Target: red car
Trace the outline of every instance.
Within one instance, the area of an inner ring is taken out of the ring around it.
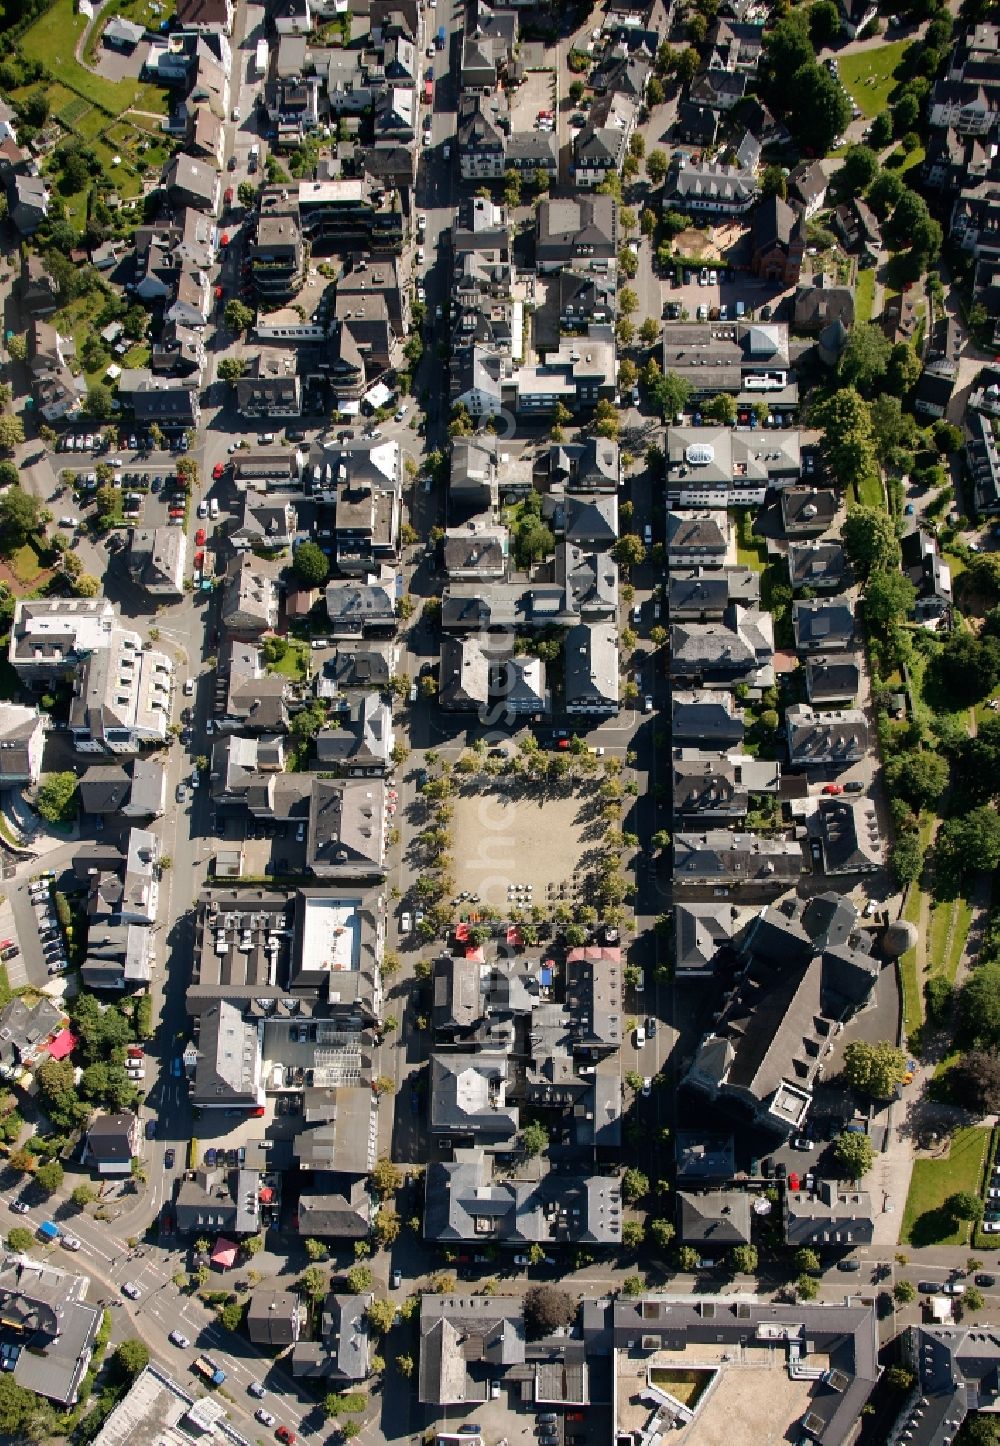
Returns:
[[[212,474],[213,480],[220,480],[224,473],[224,466],[221,462],[214,465]]]
[[[198,568],[202,568],[204,564],[204,558],[205,556],[204,551],[199,551],[195,553],[194,562],[194,566]]]
[[[196,533],[195,538],[195,545],[202,548],[206,542],[206,533],[203,528],[199,528]]]
[[[793,1191],[797,1191],[799,1188],[799,1175],[795,1172],[790,1172],[788,1178],[788,1187]]]
[[[168,515],[172,518],[183,518],[184,514],[184,508],[171,508]]]
[[[570,746],[570,739],[563,738],[558,740],[556,745],[559,750],[568,750]]]
[[[15,941],[11,939],[7,939],[0,941],[0,950],[4,950],[10,948],[15,947]]]
[[[826,795],[838,795],[844,792],[843,786],[835,783],[829,783],[823,787],[822,792]]]
[[[275,1434],[277,1439],[289,1446],[297,1440],[295,1434],[291,1429],[283,1425],[278,1427]]]
[[[224,288],[220,285],[216,285],[215,290],[215,298],[220,301],[224,295]]]

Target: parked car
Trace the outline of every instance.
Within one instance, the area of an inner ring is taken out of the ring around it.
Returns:
[[[258,1408],[254,1414],[256,1420],[263,1425],[270,1427],[275,1425],[275,1417],[264,1408]]]
[[[173,1148],[169,1148],[165,1151],[164,1158],[164,1166],[168,1169],[173,1167],[175,1163],[175,1151]]]
[[[141,1293],[139,1288],[134,1282],[126,1281],[121,1288],[124,1295],[129,1299],[136,1300],[139,1298]]]
[[[168,1340],[178,1348],[185,1349],[189,1348],[191,1344],[189,1338],[179,1331],[173,1329],[168,1336]]]
[[[854,1273],[860,1271],[860,1262],[855,1259],[845,1259],[837,1262],[837,1270],[848,1273]]]

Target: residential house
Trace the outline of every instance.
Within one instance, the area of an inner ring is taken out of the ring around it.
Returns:
[[[863,797],[842,797],[824,797],[819,802],[818,820],[825,872],[831,876],[875,872],[884,866],[884,852],[876,812],[872,801]]]
[[[866,715],[860,708],[817,712],[808,704],[798,703],[787,707],[785,717],[791,765],[799,767],[845,767],[862,759],[869,750],[869,733]],[[845,655],[857,666],[857,654]],[[848,677],[840,686],[850,686]]]
[[[233,7],[232,0],[179,0],[175,15],[176,22],[184,31],[230,35],[232,31]]]
[[[187,538],[182,528],[166,527],[132,528],[129,534],[128,566],[131,579],[151,597],[177,599],[183,598],[186,569]]]
[[[77,1404],[104,1319],[103,1307],[85,1301],[91,1282],[87,1275],[72,1275],[50,1262],[39,1262],[26,1255],[6,1250],[0,1270],[0,1310],[8,1324],[10,1352],[4,1362],[15,1386],[34,1395],[44,1396],[66,1410]]]
[[[849,648],[855,641],[856,629],[853,603],[847,594],[823,599],[796,600],[793,604],[793,624],[796,648],[801,651],[808,651],[814,648],[829,651]]]
[[[905,1365],[912,1371],[917,1387],[905,1398],[893,1430],[898,1439],[912,1441],[918,1446],[941,1446],[954,1438],[968,1417],[988,1420],[995,1414],[1000,1398],[997,1375],[1000,1364],[1000,1343],[992,1331],[978,1328],[974,1322],[957,1324],[949,1316],[944,1324],[917,1324],[907,1327],[902,1338]]]
[[[675,745],[723,749],[740,747],[744,736],[743,717],[737,713],[734,696],[729,691],[690,691],[682,689],[671,689],[671,737]]]
[[[806,657],[806,691],[810,704],[825,706],[833,703],[852,704],[861,689],[861,659],[858,653],[835,653],[830,655],[811,654]]]
[[[739,939],[745,927],[757,911],[749,907],[716,901],[704,903],[678,901],[674,910],[674,932],[675,966],[679,977],[702,978],[723,977],[737,965]]]
[[[321,1379],[348,1386],[366,1379],[370,1369],[370,1343],[367,1313],[372,1297],[368,1295],[335,1294],[331,1292],[324,1298],[319,1319],[319,1338],[315,1340],[296,1340],[290,1355],[292,1377]]]
[[[664,210],[675,210],[696,215],[705,214],[723,217],[744,215],[753,205],[758,195],[758,183],[753,172],[742,168],[709,161],[689,164],[674,161],[668,173],[664,189]]]
[[[461,177],[466,180],[498,179],[504,175],[506,137],[511,125],[504,95],[496,92],[486,93],[463,94],[459,101],[457,129],[457,143]]]
[[[283,1348],[298,1342],[301,1325],[301,1297],[295,1293],[267,1288],[256,1288],[250,1296],[246,1316],[246,1325],[250,1340],[255,1345],[270,1348]]]
[[[235,551],[245,553],[248,549],[257,548],[268,551],[278,551],[290,547],[297,532],[296,508],[294,504],[278,495],[256,490],[248,485],[242,494],[240,519],[228,534],[228,540]]]
[[[261,347],[243,356],[245,371],[236,384],[237,408],[243,416],[252,418],[285,417],[299,417],[302,410],[302,388],[297,372],[297,360],[294,354],[276,347]]]
[[[850,582],[846,556],[840,543],[822,540],[805,540],[790,543],[788,550],[788,562],[790,578],[793,590],[797,591],[807,587],[817,592],[838,592]]]
[[[39,175],[19,173],[12,176],[8,191],[8,215],[21,236],[31,236],[48,216],[51,193],[47,182]]]
[[[528,1248],[531,1244],[619,1244],[621,1236],[621,1193],[619,1180],[598,1175],[556,1170],[523,1182],[500,1179],[494,1175],[495,1158],[481,1146],[455,1148],[453,1161],[432,1163],[427,1170],[423,1234],[430,1241]],[[490,1382],[484,1379],[477,1388],[485,1396]],[[585,1085],[586,1092],[593,1096],[594,1084]],[[548,1095],[559,1090],[549,1082]]]
[[[64,1033],[69,1022],[60,1002],[44,994],[32,1004],[20,996],[16,996],[0,1009],[0,1077],[9,1080],[51,1058],[49,1046],[55,1046],[54,1055],[61,1055],[61,1046],[69,1041]]]
[[[689,568],[695,566],[716,568],[724,566],[730,546],[730,529],[728,515],[723,512],[690,512],[668,511],[666,519],[666,543],[667,563],[669,568]]]
[[[7,701],[0,701],[0,787],[34,786],[38,783],[41,771],[45,735],[48,725],[48,715],[40,713],[37,707],[23,705]]]
[[[875,266],[882,259],[883,241],[878,221],[871,209],[861,198],[855,198],[836,207],[831,216],[832,227],[848,251],[857,254],[862,264]]]
[[[315,739],[316,761],[323,770],[335,769],[352,776],[383,774],[391,770],[394,741],[391,706],[375,693],[364,693],[336,714],[336,727],[326,727],[320,730]]]
[[[385,873],[385,795],[383,782],[375,777],[338,779],[316,777],[312,781],[306,847],[306,868],[320,879],[380,879]]]
[[[751,568],[727,568],[719,570],[711,568],[698,567],[690,571],[671,571],[667,583],[667,612],[672,621],[687,619],[698,621],[721,620],[729,606],[734,603],[744,607],[756,606],[760,600],[760,575]]]
[[[544,198],[537,207],[536,262],[540,273],[559,271],[570,265],[597,270],[605,270],[616,261],[620,244],[617,204],[611,196],[594,195],[560,199]]]
[[[587,114],[587,122],[573,137],[573,173],[575,185],[582,189],[593,189],[600,185],[612,174],[620,174],[637,120],[638,108],[636,102],[619,93],[608,93],[594,100]]]
[[[589,325],[585,337],[562,338],[557,349],[548,353],[543,361],[531,366],[521,366],[514,370],[504,388],[504,398],[510,393],[514,409],[518,414],[549,414],[561,403],[573,411],[588,411],[594,408],[599,400],[611,400],[616,393],[616,351],[613,330],[610,326]]]
[[[171,206],[176,210],[188,207],[214,215],[218,212],[220,197],[220,178],[218,172],[213,166],[182,151],[178,151],[165,165],[162,183]]]
[[[719,66],[711,66],[694,78],[689,89],[689,98],[692,103],[705,106],[721,113],[730,112],[744,97],[747,90],[747,75],[739,71],[730,71]]]
[[[275,581],[265,561],[245,550],[231,560],[226,571],[222,604],[222,624],[232,636],[250,640],[274,628],[278,618],[278,599]]]
[[[760,892],[776,892],[791,887],[806,868],[801,846],[796,841],[716,829],[700,833],[676,833],[674,839],[674,885],[745,887]]]
[[[174,668],[173,661],[167,654],[144,645],[140,636],[128,629],[114,627],[105,645],[82,660],[73,681],[68,728],[79,752],[137,752],[146,745],[161,745],[166,741]]]
[[[581,623],[567,630],[564,641],[565,705],[566,713],[610,716],[618,713],[620,705],[620,687],[617,630],[612,622]]]
[[[101,36],[101,43],[106,47],[124,54],[132,54],[143,39],[146,32],[144,26],[116,15],[105,26]]]
[[[667,503],[668,508],[728,508],[738,506],[759,506],[764,502],[768,489],[783,490],[799,478],[802,468],[799,433],[792,430],[772,430],[763,435],[753,430],[708,425],[700,427],[668,426],[666,443]],[[682,353],[681,375],[698,377],[693,386],[706,393],[718,389],[743,388],[743,361],[730,340],[717,341],[704,358],[705,366],[699,375],[697,351],[687,351],[684,338],[678,343],[669,335],[663,348]],[[769,377],[772,386],[779,384],[781,373]]]
[[[780,494],[782,524],[786,537],[793,538],[817,536],[833,527],[840,510],[840,503],[834,491],[803,485],[783,489]]]
[[[752,795],[777,792],[781,770],[777,763],[756,760],[751,755],[708,752],[693,748],[675,747],[672,752],[673,809],[675,820],[683,821],[683,827],[692,828],[699,824],[737,822],[746,817]]]
[[[88,1128],[84,1148],[84,1160],[91,1163],[101,1177],[131,1176],[132,1158],[139,1154],[139,1144],[141,1136],[139,1120],[133,1112],[127,1110],[114,1114],[99,1113],[91,1122]]]
[[[709,148],[715,145],[720,121],[720,113],[707,105],[698,104],[689,99],[679,101],[676,126],[680,138],[694,145],[704,148]]]
[[[806,219],[810,219],[824,207],[829,183],[827,175],[820,161],[802,161],[790,171],[787,181],[788,194],[792,201],[803,209]]]
[[[829,285],[825,276],[821,274],[813,276],[811,283],[799,286],[794,299],[793,327],[797,331],[818,333],[832,322],[838,321],[846,328],[853,326],[855,317],[854,293],[850,287]]]
[[[147,426],[154,422],[187,428],[197,427],[200,417],[199,389],[197,379],[192,386],[190,377],[177,378],[155,375],[150,368],[123,368],[118,381],[118,395],[122,402],[131,406],[139,426]]]
[[[721,622],[680,622],[670,624],[670,668],[673,679],[682,687],[725,688],[743,681],[754,686],[769,686],[774,677],[772,664],[774,649],[773,620],[770,614],[755,608],[742,608],[731,604]]]
[[[394,583],[379,581],[362,584],[336,578],[326,585],[325,602],[332,636],[339,639],[358,639],[373,634],[379,635],[394,632],[397,620],[395,602]]]
[[[734,1138],[731,1134],[678,1130],[675,1135],[675,1163],[678,1182],[685,1190],[725,1183],[736,1174]]]
[[[786,1189],[784,1196],[784,1220],[785,1240],[790,1246],[825,1251],[839,1247],[851,1250],[872,1244],[874,1235],[875,1207],[869,1191],[828,1179],[820,1179],[813,1191]]]
[[[727,1190],[677,1191],[678,1237],[685,1245],[696,1245],[701,1255],[717,1251],[729,1250],[734,1246],[751,1243],[751,1199],[745,1190]]]

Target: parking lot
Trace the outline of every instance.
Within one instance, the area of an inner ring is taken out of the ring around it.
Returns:
[[[707,307],[710,317],[714,311],[721,317],[722,307],[726,308],[727,319],[766,320],[765,307],[773,311],[785,292],[780,286],[740,272],[717,268],[685,269],[683,283],[678,287],[670,277],[663,284],[663,314],[670,319],[681,320],[685,311],[689,320],[697,320],[699,307]],[[699,277],[704,272],[716,276],[716,283],[700,284]],[[670,313],[674,307],[680,307],[681,317],[671,317]],[[744,307],[744,317],[738,318],[738,303]]]
[[[540,110],[555,110],[555,73],[547,71],[527,71],[524,82],[513,92],[511,108],[511,132],[532,130]]]

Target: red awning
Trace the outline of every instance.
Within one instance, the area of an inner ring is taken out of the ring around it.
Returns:
[[[482,948],[478,946],[474,947],[467,947],[465,951],[465,959],[477,962],[485,962]]]
[[[52,1059],[64,1059],[71,1053],[77,1041],[69,1029],[63,1029],[49,1042],[48,1052]]]
[[[506,940],[508,944],[517,947],[522,947],[524,942],[521,934],[516,925],[512,925],[507,928]]]
[[[463,922],[459,922],[456,926],[455,931],[455,937],[458,942],[463,943],[469,938],[469,927],[467,923]]]
[[[271,1203],[274,1198],[274,1192],[271,1186],[263,1186],[259,1192],[259,1199],[261,1203]]]
[[[220,1236],[211,1255],[211,1263],[222,1269],[231,1268],[235,1263],[238,1251],[238,1245]]]

